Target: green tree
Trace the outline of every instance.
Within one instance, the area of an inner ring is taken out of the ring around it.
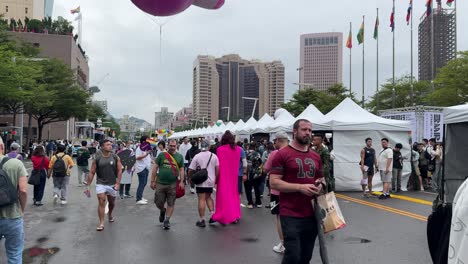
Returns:
[[[297,116],[301,113],[311,104],[315,105],[323,114],[326,114],[338,105],[342,101],[349,96],[349,90],[341,84],[336,84],[329,88],[327,92],[323,91],[319,91],[312,89],[307,88],[302,90],[297,91],[289,102],[282,105],[282,107],[289,111],[289,112],[295,116]],[[357,102],[355,98],[354,94],[352,94],[351,99]]]
[[[458,57],[450,62],[439,70],[434,81],[434,84],[436,88],[434,92],[429,95],[429,99],[435,106],[449,106],[462,104],[468,101],[468,51],[462,51],[464,52],[459,52]]]
[[[90,122],[96,122],[98,118],[102,118],[106,116],[106,114],[102,107],[92,102],[89,102],[88,105],[87,109],[88,109],[87,113],[87,117]]]
[[[410,85],[411,77],[409,76],[402,76],[404,77],[397,78],[395,82],[395,87],[392,82],[392,79],[388,79],[387,83],[383,84],[377,93],[372,96],[370,101],[365,105],[370,111],[375,113],[379,110],[392,109],[392,104],[393,88],[395,88],[395,108],[411,107],[411,83]],[[426,105],[431,102],[428,97],[432,90],[429,82],[423,81],[413,81],[414,99],[414,105]]]

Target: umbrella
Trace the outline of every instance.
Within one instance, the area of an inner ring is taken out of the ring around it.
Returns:
[[[132,151],[129,149],[127,149],[122,151],[117,154],[121,160],[122,166],[128,170],[132,168],[136,162],[136,158]]]

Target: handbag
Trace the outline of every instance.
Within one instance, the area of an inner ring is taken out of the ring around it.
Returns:
[[[190,181],[196,185],[202,184],[204,182],[208,179],[208,173],[207,169],[209,165],[213,154],[211,154],[208,162],[206,168],[202,169],[199,170],[192,174],[190,178]]]
[[[44,169],[41,169],[37,170],[32,170],[31,175],[28,180],[28,184],[33,185],[40,185],[42,174],[44,173]],[[43,156],[40,168],[42,168],[43,167],[45,158]]]
[[[326,233],[340,229],[344,228],[346,225],[344,218],[338,203],[334,192],[332,191],[319,196],[311,202],[318,206],[321,212],[321,219],[318,219],[321,223],[322,228],[325,234]]]
[[[181,180],[179,179],[177,170],[176,170],[175,166],[176,166],[178,170],[179,168],[176,161],[174,160],[173,156],[168,153],[169,152],[164,152],[166,158],[169,162],[173,171],[177,178],[176,187],[176,198],[180,198],[184,196],[185,194],[185,188],[181,188],[180,185]],[[177,165],[174,165],[175,164]]]

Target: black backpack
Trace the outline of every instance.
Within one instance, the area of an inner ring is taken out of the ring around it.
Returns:
[[[10,159],[7,157],[5,157],[0,164],[0,208],[3,207],[8,206],[15,203],[18,199],[18,190],[13,184],[10,178],[7,174],[3,169],[3,165]]]
[[[64,155],[60,157],[57,155],[55,155],[56,159],[56,160],[53,166],[53,176],[56,177],[65,177],[67,172],[67,170],[65,162],[63,159],[65,155],[64,153]]]
[[[248,164],[247,168],[248,180],[251,180],[256,179],[262,176],[262,172],[261,167],[262,163],[261,158],[258,152],[254,151],[256,152],[251,152],[247,154],[247,164]]]
[[[191,182],[197,185],[201,184],[207,180],[208,178],[208,173],[207,169],[210,163],[213,154],[211,153],[209,160],[207,164],[206,168],[200,169],[193,173],[190,178]]]
[[[84,164],[87,160],[86,155],[85,155],[88,150],[78,150],[77,164],[80,165]]]

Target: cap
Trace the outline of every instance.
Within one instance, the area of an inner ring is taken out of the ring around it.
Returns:
[[[274,139],[289,139],[289,138],[286,132],[277,132],[276,134],[275,132]]]
[[[18,150],[20,147],[21,146],[17,143],[15,142],[11,144],[10,147],[11,150]]]

